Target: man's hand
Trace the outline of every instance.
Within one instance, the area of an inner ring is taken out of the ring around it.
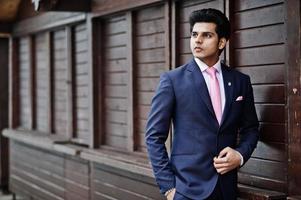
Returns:
[[[174,197],[176,190],[174,187],[171,192],[168,193],[166,197],[167,199],[168,200],[173,200],[174,198]]]
[[[229,147],[225,147],[219,154],[218,157],[214,157],[213,162],[214,162],[214,166],[219,174],[224,174],[240,166],[241,158],[239,153],[235,150]]]

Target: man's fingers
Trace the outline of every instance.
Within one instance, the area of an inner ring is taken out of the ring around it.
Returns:
[[[227,147],[225,148],[219,153],[218,158],[220,158],[225,157],[231,148]]]
[[[217,158],[216,156],[214,159],[214,163],[219,164],[223,163],[227,163],[229,161],[227,157],[218,158],[220,157]]]

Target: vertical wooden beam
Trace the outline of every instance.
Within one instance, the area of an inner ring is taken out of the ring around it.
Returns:
[[[93,53],[95,52],[93,47],[97,45],[93,43],[94,39],[95,38],[93,33],[94,29],[93,28],[93,24],[91,14],[88,14],[86,21],[87,28],[88,42],[88,57],[87,61],[88,69],[88,81],[89,79],[88,87],[89,93],[88,91],[89,112],[88,116],[89,120],[89,128],[88,132],[91,134],[90,137],[89,147],[94,148],[98,145],[97,138],[98,132],[96,132],[95,123],[96,117],[95,113],[97,105],[95,105],[94,96],[98,96],[98,93],[94,92],[94,81],[95,83],[94,74],[94,66],[95,60]]]
[[[20,106],[19,95],[19,82],[20,84],[19,75],[19,57],[18,59],[19,51],[19,44],[18,39],[14,38],[15,37],[10,37],[9,40],[9,128],[12,129],[16,129],[19,124],[20,114],[19,110]]]
[[[229,65],[230,63],[230,44],[229,42],[231,41],[228,41],[228,42],[224,50],[224,54],[225,64]],[[230,0],[224,0],[224,12],[225,14],[228,18],[230,21],[230,12],[231,14],[230,5]],[[232,25],[231,27],[233,27]]]
[[[134,47],[133,49],[134,43],[133,41],[134,37],[133,14],[130,10],[126,15],[126,19],[128,27],[127,38],[127,50],[128,70],[128,95],[127,116],[127,123],[128,131],[127,129],[128,134],[127,141],[127,149],[130,151],[134,151],[135,147],[136,141],[134,126],[134,74],[134,68],[133,53]]]
[[[74,111],[73,106],[74,108],[73,88],[73,51],[72,44],[73,40],[72,35],[72,27],[68,26],[67,26],[65,32],[66,30],[66,47],[67,57],[66,61],[67,69],[67,138],[71,139],[75,136],[74,133]]]
[[[301,183],[301,139],[301,114],[300,71],[301,64],[300,61],[301,48],[300,20],[300,0],[291,0],[289,1],[285,1],[284,5],[286,16],[285,21],[287,38],[286,43],[286,55],[287,61],[286,65],[287,78],[286,76],[287,88],[287,106],[288,132],[287,136],[288,142],[288,195],[301,195],[300,187]]]
[[[47,87],[48,85],[48,95],[47,102],[48,108],[47,106],[48,120],[48,131],[49,133],[53,133],[53,105],[52,101],[53,97],[53,64],[52,59],[53,61],[53,55],[52,34],[49,30],[46,34],[46,55],[48,55],[46,62],[47,68],[48,82]]]
[[[95,137],[94,144],[99,147],[99,145],[105,144],[105,131],[104,133],[105,127],[105,108],[104,104],[105,90],[104,86],[105,84],[105,70],[104,51],[100,51],[105,48],[105,43],[104,39],[105,33],[104,29],[105,29],[104,23],[98,19],[93,19],[93,49],[92,47],[93,53],[93,59],[94,63],[93,68],[95,72],[93,77],[94,79],[94,88],[93,92],[95,92],[94,99],[94,105],[96,109],[96,113],[94,110],[95,124],[94,123],[95,132]]]
[[[177,63],[178,65],[177,58],[177,25],[176,27],[177,22],[176,11],[177,13],[176,7],[176,3],[177,2],[173,1],[171,3],[171,27],[170,25],[171,33],[171,65],[171,69],[177,68],[176,67]]]
[[[171,47],[173,38],[171,34],[171,33],[174,34],[174,32],[172,30],[171,32],[173,16],[172,7],[171,7],[173,3],[169,2],[171,1],[166,1],[164,5],[164,16],[165,22],[164,20],[165,33],[165,70],[167,71],[171,69],[172,69],[171,62],[172,64],[172,54],[176,52],[171,52],[172,48]],[[171,152],[171,147],[173,135],[172,137],[172,129],[171,129],[167,140],[165,144],[169,153]]]
[[[30,113],[29,116],[29,128],[33,130],[36,129],[36,83],[36,53],[35,36],[31,35],[33,36],[28,36],[29,44],[29,50],[28,48],[29,56],[29,100]]]

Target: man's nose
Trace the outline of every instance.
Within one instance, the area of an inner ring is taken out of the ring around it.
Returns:
[[[199,35],[198,35],[195,40],[196,43],[202,43],[203,41],[202,37]]]

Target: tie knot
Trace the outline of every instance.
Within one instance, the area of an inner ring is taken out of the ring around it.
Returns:
[[[215,77],[216,72],[217,70],[213,67],[208,67],[206,70],[206,71],[211,77]]]

